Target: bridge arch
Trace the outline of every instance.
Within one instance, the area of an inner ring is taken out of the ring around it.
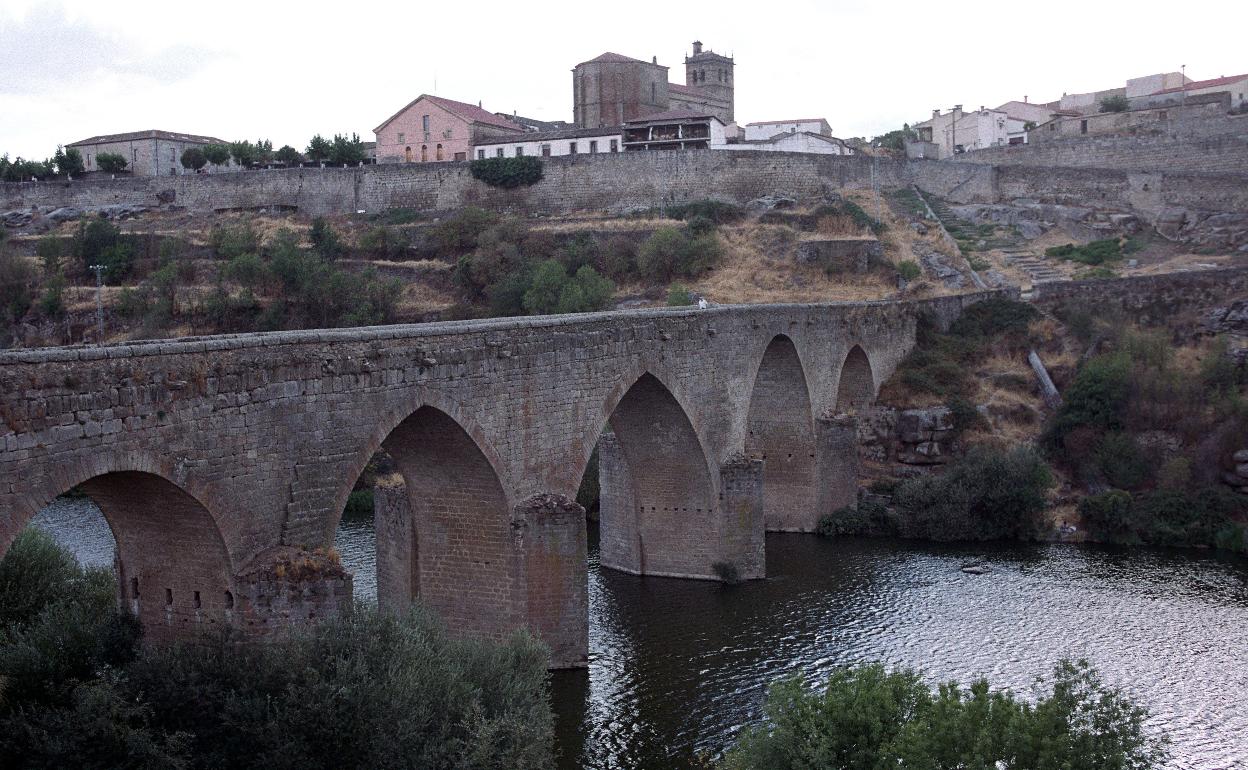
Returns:
[[[763,507],[766,530],[809,531],[814,528],[816,516],[816,449],[812,406],[804,367],[793,340],[784,334],[771,338],[757,368],[749,402],[745,446],[746,454],[763,458]]]
[[[374,490],[375,518],[377,529],[379,603],[401,609],[417,598],[436,611],[456,634],[498,638],[524,622],[522,591],[516,584],[511,525],[511,506],[496,456],[483,440],[478,425],[467,426],[441,407],[423,402],[389,429],[357,463],[360,473],[378,448],[388,454],[397,469],[398,478],[380,480]],[[343,489],[331,518],[337,522],[350,490],[350,483]],[[444,402],[452,411],[461,411]]]
[[[687,411],[668,387],[655,375],[647,371],[630,384],[614,404],[608,402],[607,431],[599,440],[601,492],[601,562],[605,566],[633,573],[687,577],[711,577],[714,563],[718,558],[719,509],[714,476],[702,441]]]
[[[855,344],[847,354],[840,371],[837,391],[836,412],[851,413],[869,405],[875,398],[877,385],[869,357],[860,345]]]
[[[122,464],[109,457],[98,461],[69,465],[57,480],[46,485],[38,498],[38,510],[18,509],[12,533],[3,533],[5,549],[21,527],[60,495],[76,488],[85,493],[100,509],[112,533],[116,548],[115,565],[119,602],[140,620],[147,638],[158,641],[181,638],[208,627],[233,621],[236,591],[232,559],[216,519],[200,498],[162,474],[153,461]]]

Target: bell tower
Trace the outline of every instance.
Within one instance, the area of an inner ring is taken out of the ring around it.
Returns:
[[[734,59],[717,53],[708,49],[704,50],[701,41],[694,41],[692,45],[692,55],[685,58],[686,76],[686,85],[699,91],[707,97],[708,103],[717,107],[717,116],[727,123],[734,122]]]

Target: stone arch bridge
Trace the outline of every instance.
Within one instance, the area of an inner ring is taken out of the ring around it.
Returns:
[[[116,538],[119,600],[137,613],[152,638],[175,638],[214,624],[230,624],[258,636],[342,610],[350,601],[351,578],[314,551],[331,544],[349,492],[373,454],[384,449],[395,461],[403,482],[377,490],[379,595],[383,604],[403,604],[419,594],[457,632],[497,636],[527,625],[551,646],[553,666],[583,665],[587,651],[586,523],[574,496],[595,445],[601,444],[603,565],[641,574],[707,578],[731,564],[745,579],[764,575],[764,530],[812,530],[820,513],[855,500],[857,465],[853,407],[868,402],[914,343],[917,316],[927,314],[945,325],[985,293],[907,302],[739,306],[206,337],[105,346],[0,353],[0,554],[34,514],[76,486],[98,502]]]

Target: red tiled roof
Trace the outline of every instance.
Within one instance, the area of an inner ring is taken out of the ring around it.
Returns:
[[[479,123],[522,132],[526,130],[523,126],[492,113],[478,106],[428,94],[422,94],[390,117],[374,129],[375,134],[412,106],[424,98],[445,110],[471,123]]]
[[[1218,78],[1201,81],[1190,82],[1184,86],[1174,87],[1154,92],[1156,94],[1172,93],[1189,90],[1195,90],[1231,84],[1248,79],[1248,73],[1235,76],[1226,76]]]
[[[693,95],[702,95],[702,92],[698,88],[686,85],[673,83],[669,83],[669,91],[675,91],[679,93],[683,93]]]
[[[95,136],[65,145],[68,147],[106,143],[130,141],[145,139],[159,139],[206,144],[226,144],[224,140],[212,137],[157,130],[142,131]]]

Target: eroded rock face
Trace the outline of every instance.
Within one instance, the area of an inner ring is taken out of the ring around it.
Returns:
[[[850,272],[863,273],[867,271],[872,261],[883,258],[883,248],[879,241],[874,239],[821,239],[798,242],[795,254],[796,260],[799,264],[813,264],[823,268],[830,273],[841,272]]]
[[[10,228],[16,228],[24,226],[30,222],[32,218],[32,214],[28,211],[14,210],[0,214],[0,225]]]
[[[1244,250],[1248,245],[1248,213],[1219,213],[1180,208],[1170,208],[1162,211],[1156,222],[1156,231],[1167,239],[1195,247],[1219,250]]]
[[[927,246],[917,243],[912,247],[919,262],[927,272],[949,288],[962,288],[966,282],[965,276],[949,263],[949,257]]]

